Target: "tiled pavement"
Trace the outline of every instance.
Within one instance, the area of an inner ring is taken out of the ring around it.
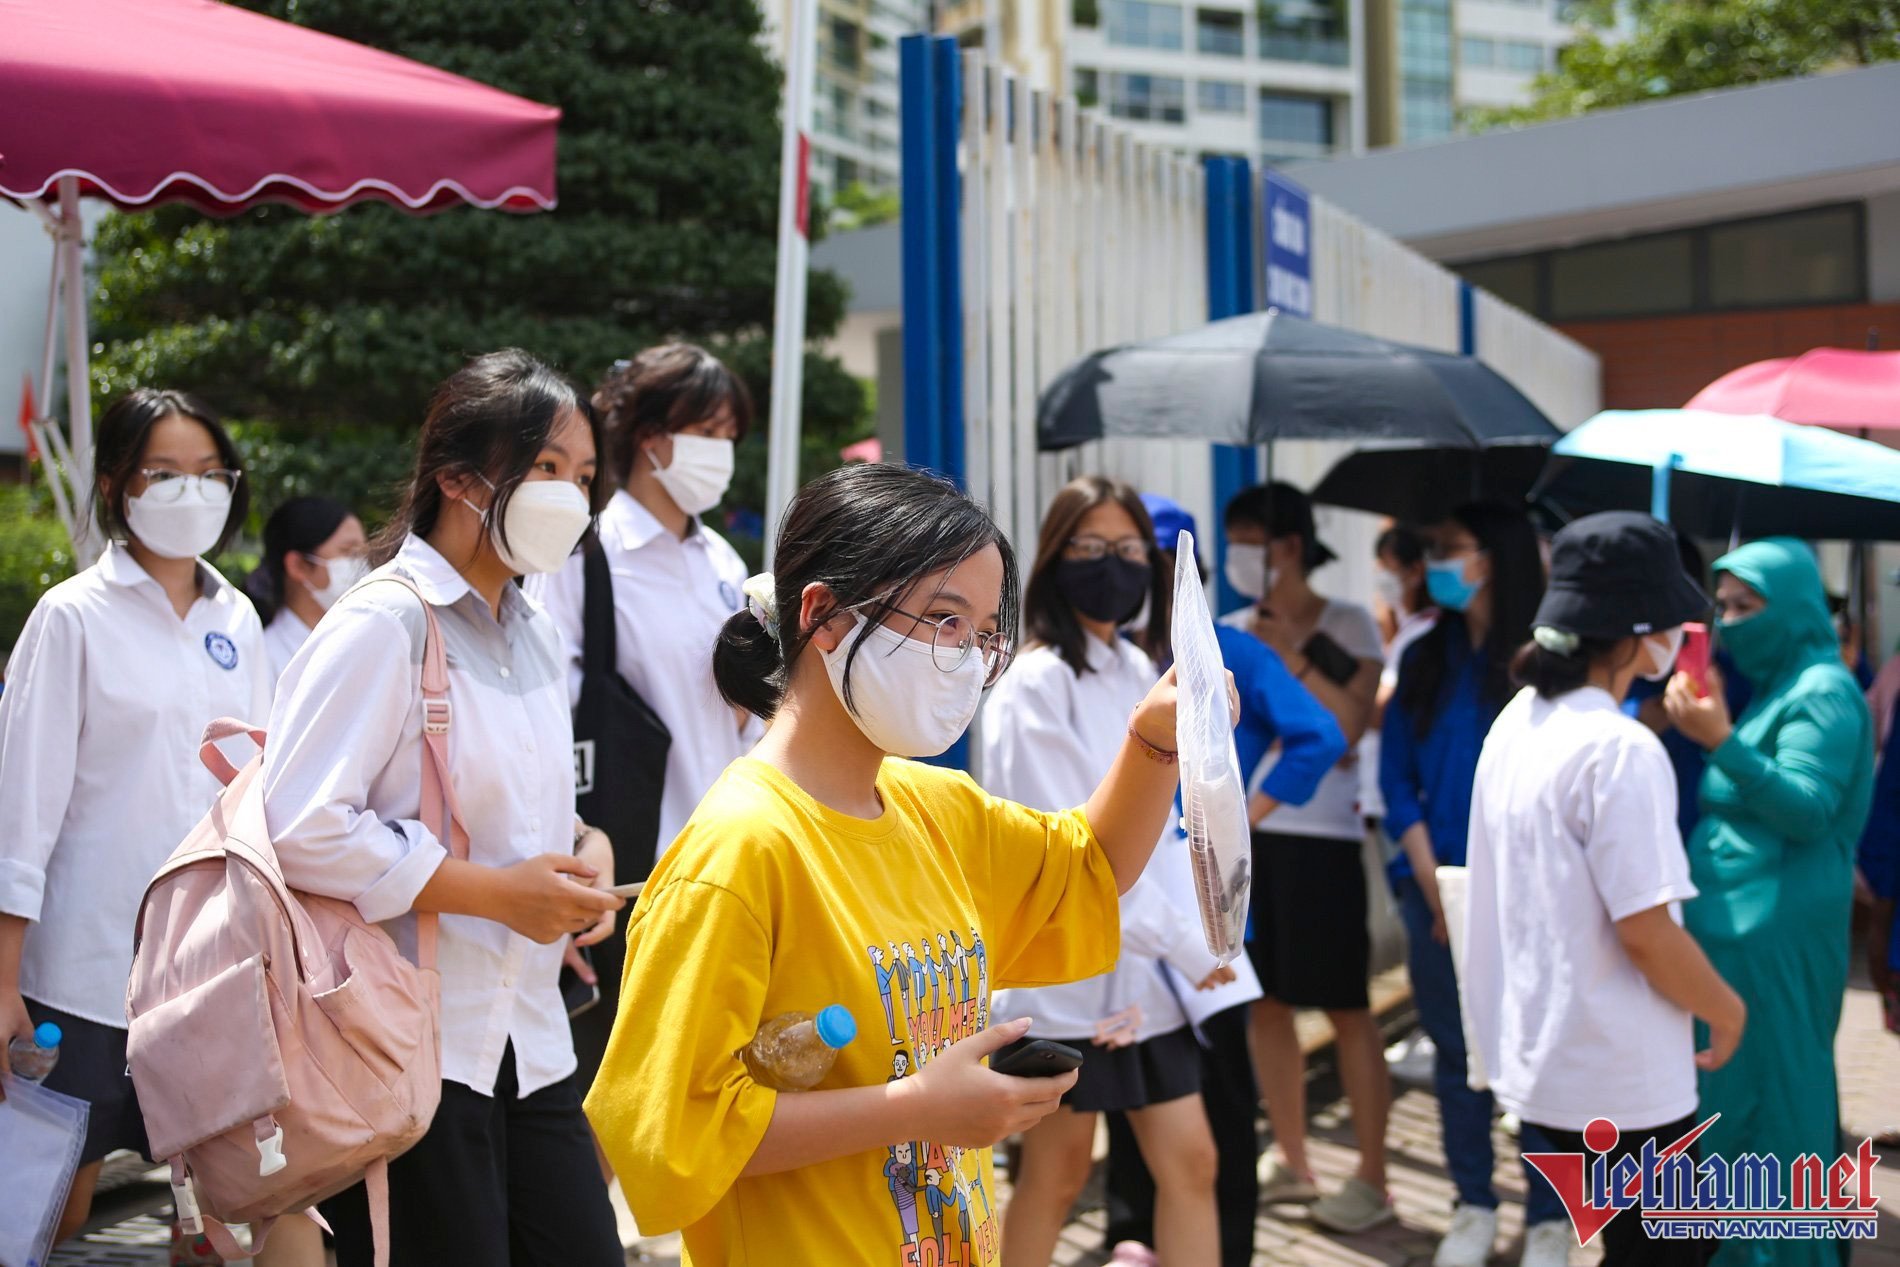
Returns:
[[[1390,1136],[1392,1189],[1399,1214],[1398,1223],[1359,1237],[1334,1237],[1300,1220],[1263,1212],[1257,1224],[1255,1263],[1331,1267],[1425,1267],[1450,1213],[1451,1191],[1439,1149],[1435,1104],[1427,1090],[1402,1086],[1395,1101]],[[1843,1121],[1856,1138],[1900,1125],[1900,1040],[1880,1029],[1877,999],[1863,984],[1849,990],[1837,1048],[1843,1096]],[[119,1216],[53,1256],[47,1267],[164,1267],[166,1230],[157,1218],[167,1194],[162,1184],[122,1188],[114,1200]],[[1900,1155],[1889,1152],[1875,1172],[1875,1192],[1884,1198],[1880,1238],[1856,1248],[1855,1267],[1900,1267]],[[1312,1158],[1323,1188],[1341,1182],[1351,1169],[1350,1131],[1342,1103],[1331,1103],[1315,1113]],[[1100,1251],[1102,1222],[1099,1192],[1091,1191],[1081,1202],[1054,1260],[1063,1267],[1095,1267],[1108,1261]],[[1522,1181],[1511,1142],[1500,1133],[1497,1187],[1507,1200],[1501,1215],[1503,1249],[1496,1263],[1514,1263],[1521,1220]],[[629,1262],[675,1267],[680,1260],[677,1237],[639,1239],[622,1205],[620,1209]],[[1595,1248],[1572,1253],[1573,1267],[1597,1263]]]

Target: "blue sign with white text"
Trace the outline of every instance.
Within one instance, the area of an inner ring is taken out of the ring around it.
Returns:
[[[1310,201],[1307,191],[1273,170],[1266,170],[1263,179],[1263,217],[1266,241],[1266,305],[1306,319],[1312,316],[1311,224]]]

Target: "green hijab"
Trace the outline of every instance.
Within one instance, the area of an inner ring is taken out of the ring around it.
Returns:
[[[1759,613],[1741,620],[1720,623],[1721,643],[1759,696],[1812,664],[1839,661],[1838,643],[1818,565],[1812,550],[1801,540],[1779,537],[1750,542],[1716,560],[1713,570],[1718,574],[1728,573],[1760,594],[1767,604]]]

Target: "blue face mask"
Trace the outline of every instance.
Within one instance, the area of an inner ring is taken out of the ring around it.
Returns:
[[[1427,562],[1427,589],[1432,602],[1438,606],[1455,612],[1464,612],[1483,585],[1483,580],[1469,581],[1465,578],[1465,560],[1461,558],[1448,560],[1431,560]]]

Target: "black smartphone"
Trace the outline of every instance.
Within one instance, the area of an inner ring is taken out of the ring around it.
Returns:
[[[559,983],[564,1005],[570,1019],[582,1014],[599,1004],[602,996],[598,984],[588,984],[571,968],[563,965]],[[590,947],[584,947],[579,950],[582,957],[592,968],[593,962]]]
[[[1317,671],[1328,680],[1341,687],[1351,682],[1360,670],[1360,661],[1324,632],[1315,632],[1301,650]]]
[[[1083,1064],[1083,1054],[1074,1048],[1048,1040],[1035,1039],[992,1061],[991,1069],[996,1072],[1017,1077],[1051,1077],[1077,1069]]]

